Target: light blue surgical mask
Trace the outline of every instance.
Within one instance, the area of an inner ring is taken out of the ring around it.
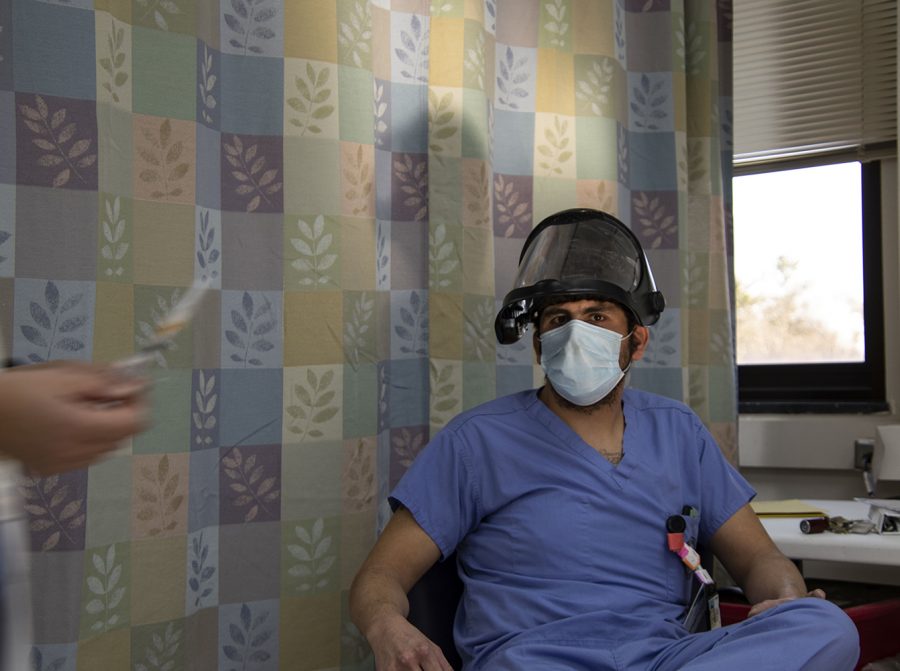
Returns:
[[[625,375],[619,364],[621,342],[632,334],[621,336],[615,332],[574,318],[562,326],[553,329],[540,336],[541,348],[541,365],[553,387],[562,397],[579,406],[590,406],[608,395]]]

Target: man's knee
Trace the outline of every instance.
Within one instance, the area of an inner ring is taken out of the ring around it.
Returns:
[[[782,612],[772,614],[777,617],[781,616],[789,619],[793,626],[809,630],[810,634],[820,647],[823,653],[833,658],[836,663],[840,660],[852,660],[847,668],[852,668],[859,654],[859,633],[853,621],[840,607],[824,599],[810,598],[803,598],[784,604],[776,609]]]
[[[803,598],[787,602],[777,609],[792,613],[792,617],[804,620],[808,619],[818,627],[831,627],[836,635],[842,634],[855,638],[859,638],[855,625],[851,619],[840,607],[829,601],[817,598]]]

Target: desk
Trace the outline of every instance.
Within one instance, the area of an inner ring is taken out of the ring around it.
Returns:
[[[858,534],[835,534],[827,531],[819,534],[803,534],[799,528],[800,518],[760,517],[761,521],[774,542],[785,555],[794,560],[822,560],[872,566],[876,565],[889,566],[892,573],[900,565],[900,535]],[[861,650],[860,660],[853,671],[859,671],[866,663],[900,654],[900,639],[896,636],[900,622],[900,600],[893,599],[844,608],[859,631]],[[803,499],[809,504],[824,511],[828,516],[840,516],[849,519],[868,519],[869,504],[860,502],[843,500],[821,500]],[[874,566],[866,571],[875,572]]]
[[[858,534],[835,534],[827,531],[819,534],[803,534],[799,528],[800,518],[761,517],[760,520],[774,542],[785,555],[794,560],[821,560],[845,562],[857,564],[874,564],[900,567],[900,535]],[[868,519],[869,505],[863,502],[840,500],[820,500],[804,499],[808,503],[822,510],[829,516],[840,516],[850,519]]]

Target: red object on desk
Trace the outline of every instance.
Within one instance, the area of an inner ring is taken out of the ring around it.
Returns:
[[[897,634],[900,630],[900,599],[888,599],[888,600],[848,607],[844,610],[857,627],[860,639],[860,657],[854,671],[859,671],[868,663],[900,654],[900,639]],[[722,625],[726,626],[744,620],[750,608],[747,604],[722,602],[720,606]]]

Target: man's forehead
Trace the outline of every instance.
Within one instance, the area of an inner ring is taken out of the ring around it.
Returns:
[[[621,306],[614,301],[602,299],[579,299],[557,303],[547,306],[542,314],[549,314],[555,312],[561,312],[565,313],[578,312],[589,310],[622,310]]]

